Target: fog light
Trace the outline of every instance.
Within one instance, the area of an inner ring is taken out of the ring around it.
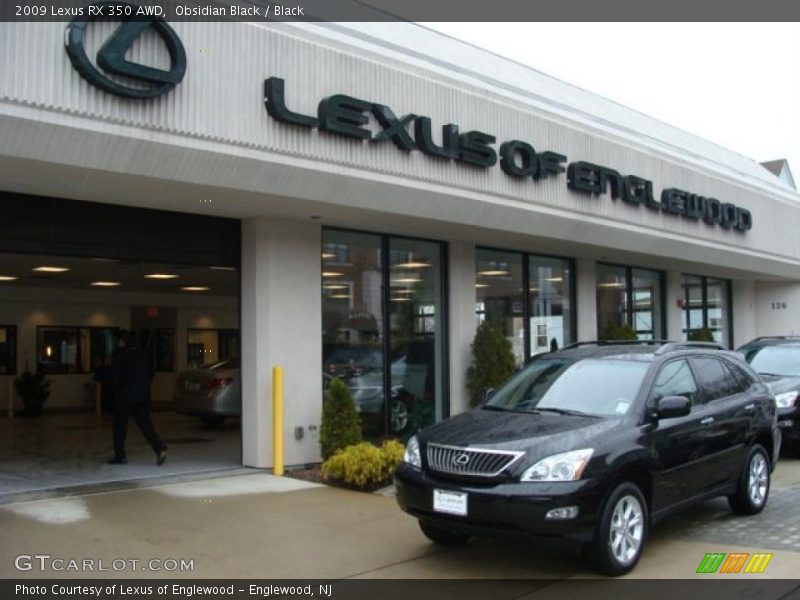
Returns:
[[[572,506],[568,507],[564,507],[555,509],[548,511],[545,518],[552,520],[571,519],[577,516],[579,510],[577,506]]]

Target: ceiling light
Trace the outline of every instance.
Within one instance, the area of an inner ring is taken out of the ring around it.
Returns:
[[[600,283],[599,282],[598,287],[608,288],[612,288],[623,287],[624,285],[623,283],[619,282],[609,282],[607,283]]]
[[[530,290],[528,291],[533,292],[538,292],[540,288],[532,287],[528,289]]]
[[[335,255],[336,254],[323,252],[322,254],[322,258],[325,259],[329,259],[334,258],[337,256]]]
[[[392,297],[391,300],[393,302],[411,302],[412,300],[411,298],[403,297]]]
[[[410,261],[393,265],[394,268],[410,269],[421,268],[427,268],[431,267],[431,262],[415,261]]]
[[[334,299],[350,299],[351,296],[347,294],[334,294],[327,297]]]
[[[64,272],[69,271],[69,268],[64,267],[50,266],[40,266],[33,269],[33,271],[51,273],[60,273]]]
[[[146,275],[145,274],[145,278],[150,279],[162,280],[166,280],[178,278],[178,275],[174,274],[160,273],[154,273]]]
[[[417,283],[422,282],[422,278],[407,277],[409,278],[403,278],[393,279],[391,283]]]
[[[489,284],[481,283],[476,283],[475,286],[477,288],[485,288],[490,287]]]
[[[121,285],[121,283],[120,282],[110,281],[95,281],[90,284],[91,286],[98,287],[116,287]]]
[[[337,290],[348,289],[349,287],[348,285],[340,284],[325,284],[322,288],[329,290]]]
[[[323,271],[322,273],[322,277],[339,277],[343,275],[343,273],[337,272],[327,271]]]
[[[209,267],[211,270],[228,271],[234,271],[238,270],[234,267],[222,266],[211,266]]]
[[[13,281],[18,279],[18,277],[14,276],[0,276],[0,282],[4,282]]]
[[[549,278],[545,278],[545,281],[550,282],[561,282],[563,281],[563,277],[551,277]]]
[[[416,290],[410,289],[397,289],[392,291],[393,293],[398,294],[414,294]]]
[[[209,291],[210,289],[209,287],[205,286],[183,286],[180,290],[191,292],[198,292]]]
[[[487,270],[483,271],[479,271],[477,275],[488,276],[501,276],[510,275],[509,271],[505,270]]]

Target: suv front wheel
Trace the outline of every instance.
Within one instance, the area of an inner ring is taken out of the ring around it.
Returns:
[[[770,463],[766,452],[760,444],[755,444],[748,452],[737,486],[736,493],[728,497],[729,504],[732,510],[738,514],[749,515],[760,513],[766,504],[770,488]]]
[[[638,486],[630,482],[626,482],[617,486],[610,495],[605,505],[595,534],[595,538],[589,549],[589,557],[597,569],[604,574],[615,576],[629,572],[635,567],[641,555],[647,538],[649,518],[646,500]]]

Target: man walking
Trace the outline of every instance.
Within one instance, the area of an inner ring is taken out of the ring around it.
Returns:
[[[113,360],[112,371],[116,390],[113,408],[113,436],[115,457],[108,464],[126,464],[125,440],[129,418],[133,417],[142,433],[155,452],[157,465],[162,465],[166,459],[166,446],[156,432],[150,417],[150,389],[153,376],[152,358],[148,352],[137,347],[135,336],[130,332],[120,332],[117,343],[118,350]]]

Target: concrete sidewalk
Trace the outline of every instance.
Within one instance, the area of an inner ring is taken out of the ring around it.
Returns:
[[[12,504],[0,506],[0,529],[3,541],[0,551],[0,578],[85,577],[302,578],[336,579],[349,578],[581,578],[594,576],[573,549],[552,544],[480,540],[458,549],[441,549],[429,543],[418,530],[415,520],[400,512],[392,497],[354,492],[256,473],[135,489]],[[638,578],[691,578],[706,552],[764,551],[776,554],[762,578],[797,578],[800,555],[789,536],[783,545],[744,532],[741,537],[730,538],[731,522],[725,501],[714,500],[654,528],[643,558],[632,576]],[[21,555],[49,554],[52,558],[102,560],[108,568],[114,559],[138,559],[137,567],[115,572],[17,571],[14,557]],[[771,504],[787,494],[800,496],[800,461],[782,461],[777,469]],[[143,571],[141,566],[151,559],[193,560],[194,570],[185,572]],[[797,510],[788,516],[780,507],[761,515],[761,524],[780,520],[787,533],[797,525]]]

